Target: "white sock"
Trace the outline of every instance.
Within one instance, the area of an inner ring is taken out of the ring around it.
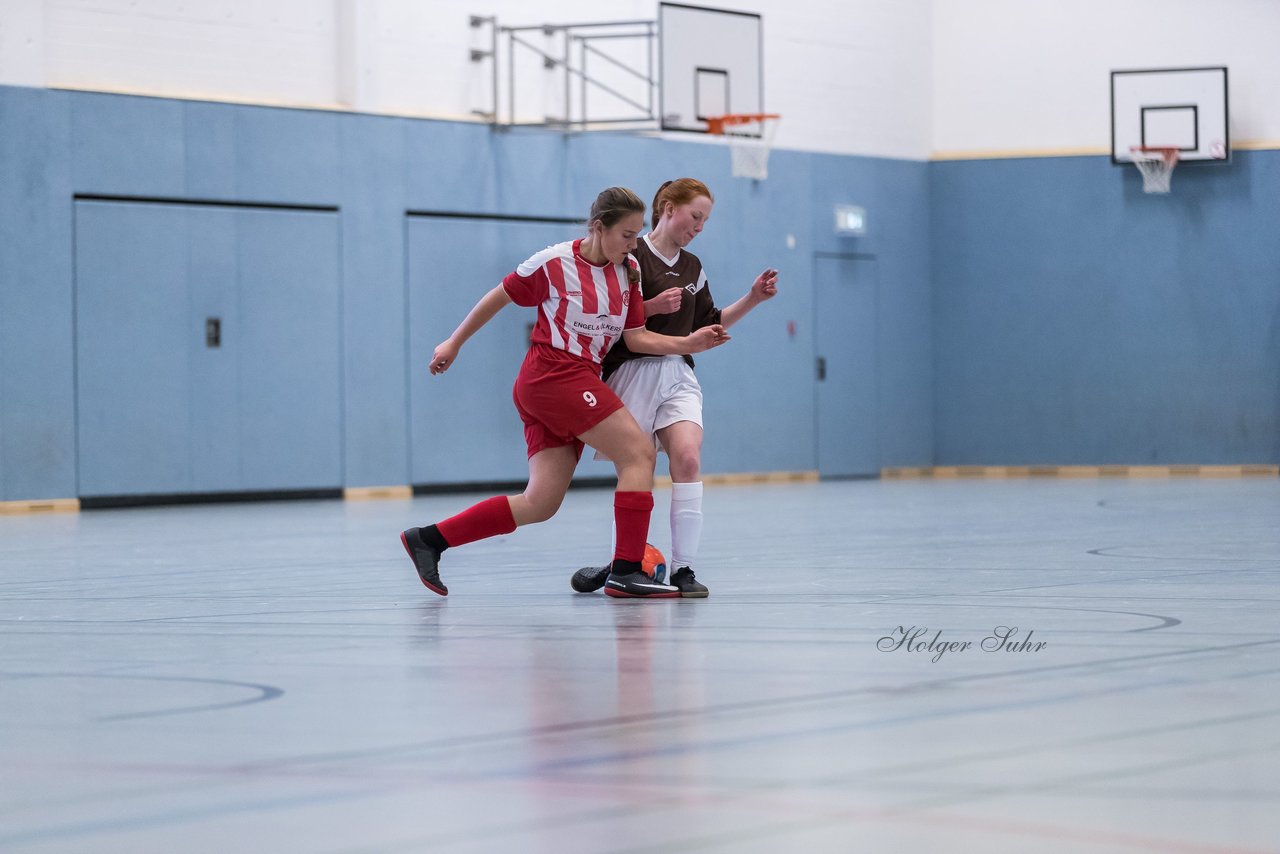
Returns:
[[[684,566],[692,566],[698,554],[703,522],[702,502],[703,490],[703,482],[673,483],[670,516],[672,543],[672,553],[669,566],[671,571]]]

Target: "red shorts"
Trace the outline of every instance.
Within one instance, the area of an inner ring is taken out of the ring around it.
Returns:
[[[549,345],[533,344],[526,355],[513,388],[513,400],[523,422],[529,458],[544,449],[572,445],[580,458],[584,444],[578,437],[624,406],[619,397],[600,378],[600,367]]]

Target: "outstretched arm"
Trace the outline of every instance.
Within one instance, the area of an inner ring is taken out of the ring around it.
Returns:
[[[721,311],[721,321],[724,327],[728,327],[744,317],[748,312],[761,303],[771,298],[777,294],[777,270],[770,268],[765,270],[757,277],[749,291],[740,299]]]
[[[661,355],[686,355],[701,352],[727,342],[730,338],[721,324],[715,324],[696,330],[688,336],[669,336],[654,332],[642,327],[624,330],[623,336],[628,347],[635,352],[639,353]]]
[[[429,366],[430,373],[434,375],[444,372],[456,359],[457,355],[463,344],[512,300],[502,285],[498,285],[480,299],[455,330],[450,337],[436,347]]]

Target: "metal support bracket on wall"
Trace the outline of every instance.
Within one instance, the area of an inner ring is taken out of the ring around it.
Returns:
[[[474,64],[489,63],[491,102],[488,110],[472,110],[496,128],[523,126],[582,130],[595,125],[657,125],[656,86],[657,20],[646,20],[519,26],[501,26],[495,16],[472,16],[469,23],[472,30],[488,30],[487,46],[473,48],[469,56]],[[563,87],[563,112],[533,120],[518,117],[518,67],[526,67],[532,58]],[[607,47],[613,44],[628,45],[632,58],[641,53],[644,58],[634,64],[619,59]],[[593,114],[600,109],[588,96],[603,93],[610,109],[622,111],[625,115]],[[541,47],[530,39],[540,32],[545,42]]]

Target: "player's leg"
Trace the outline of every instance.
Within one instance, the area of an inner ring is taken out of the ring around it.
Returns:
[[[692,567],[698,556],[703,525],[702,499],[703,485],[700,479],[700,458],[703,435],[701,424],[681,420],[658,430],[658,436],[669,458],[672,492],[670,515],[672,546],[670,583],[679,587],[684,598],[706,598],[709,589],[696,580]]]
[[[618,476],[618,486],[614,499],[616,540],[611,570],[605,584],[605,593],[612,596],[669,598],[680,596],[677,588],[655,582],[640,571],[653,503],[652,493],[653,473],[656,457],[651,435],[645,433],[626,409],[621,406],[602,421],[579,436],[583,441],[604,452],[615,464]]]
[[[509,497],[495,496],[484,500],[449,518],[428,526],[409,528],[401,533],[401,542],[413,561],[422,582],[428,588],[442,596],[449,593],[439,574],[439,559],[446,549],[489,537],[512,532],[517,527]]]
[[[692,369],[682,360],[668,360],[665,366],[664,396],[655,422],[657,435],[669,459],[669,468],[673,483],[670,516],[672,547],[669,582],[679,587],[684,598],[705,598],[708,594],[707,588],[695,579],[692,568],[698,556],[703,525],[701,467],[701,449],[703,441],[702,410],[703,399],[700,385]]]
[[[412,559],[424,585],[440,595],[447,595],[448,590],[439,577],[439,559],[446,549],[494,536],[513,532],[518,526],[539,522],[551,518],[558,509],[566,492],[578,459],[578,449],[574,444],[541,449],[529,458],[530,479],[524,493],[513,496],[497,496],[484,500],[449,518],[428,526],[408,529],[401,534],[402,543]]]
[[[625,362],[612,373],[605,384],[619,397],[642,431],[652,436],[654,422],[661,399],[659,388],[663,358],[658,357],[632,359]],[[610,559],[600,564],[579,568],[571,578],[571,587],[578,592],[594,592],[604,586],[611,567]],[[612,555],[617,543],[617,532],[614,528],[609,554]],[[607,454],[596,447],[595,459],[610,459]]]
[[[579,453],[575,444],[542,449],[529,459],[530,479],[522,495],[510,496],[511,511],[517,526],[546,521],[558,511],[567,491],[577,464]]]

